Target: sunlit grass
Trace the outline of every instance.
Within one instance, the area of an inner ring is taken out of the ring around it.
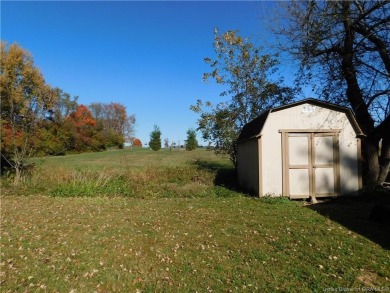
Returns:
[[[96,153],[91,153],[61,157],[39,158],[31,160],[35,165],[34,171],[30,176],[26,176],[21,184],[15,187],[9,186],[8,191],[13,194],[23,195],[40,194],[63,197],[122,196],[144,198],[169,197],[192,197],[225,196],[239,195],[226,188],[214,184],[219,172],[227,171],[234,174],[232,166],[226,158],[216,156],[212,151],[198,150],[191,152],[177,150],[173,151],[165,150],[157,152],[143,149],[127,149]],[[6,178],[3,182],[7,186]]]
[[[389,253],[366,239],[321,216],[297,203],[282,201],[271,202],[241,197],[222,199],[211,198],[203,199],[162,198],[158,199],[106,198],[59,198],[35,196],[31,197],[2,197],[1,277],[2,281],[2,292],[31,291],[35,290],[69,292],[73,289],[77,292],[133,292],[137,289],[148,291],[235,291],[321,291],[326,287],[377,286],[389,286]]]
[[[103,152],[89,153],[70,155],[59,157],[37,158],[32,161],[39,165],[43,164],[43,165],[52,167],[59,165],[63,167],[72,169],[76,168],[81,169],[96,170],[100,170],[103,168],[113,168],[122,170],[135,169],[141,169],[147,167],[151,167],[162,166],[166,167],[173,166],[181,166],[184,164],[190,164],[196,161],[204,161],[217,162],[226,166],[231,166],[225,157],[216,156],[213,151],[209,151],[204,149],[199,149],[190,152],[176,149],[171,151],[169,150],[163,149],[157,152],[142,148],[128,148],[120,150],[116,149]]]
[[[386,249],[299,202],[294,202],[284,199],[252,199],[234,190],[234,183],[231,177],[232,167],[226,158],[217,157],[207,150],[162,152],[120,150],[35,160],[36,170],[20,187],[7,186],[6,180],[2,179],[1,213],[0,280],[1,292],[138,292],[242,292],[321,292],[328,288],[389,288],[390,276],[390,252]],[[344,208],[353,220],[361,210]],[[372,226],[380,231],[381,225]],[[361,224],[367,223],[360,217]]]

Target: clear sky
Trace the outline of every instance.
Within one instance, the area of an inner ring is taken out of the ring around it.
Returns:
[[[218,94],[225,89],[212,81],[202,82],[202,75],[211,69],[202,59],[215,56],[212,45],[214,28],[218,27],[221,32],[228,30],[239,30],[242,36],[251,37],[254,42],[267,39],[266,23],[271,19],[274,3],[265,1],[241,2],[191,2],[187,1],[165,2],[131,2],[81,1],[67,2],[49,1],[37,2],[1,1],[1,39],[9,43],[17,43],[33,55],[35,63],[51,86],[61,88],[72,96],[79,96],[78,103],[87,105],[93,102],[118,102],[125,105],[129,114],[136,114],[136,136],[144,143],[149,142],[149,135],[155,124],[161,128],[163,138],[183,143],[188,129],[197,127],[198,115],[189,110],[190,105],[195,104],[197,99],[209,100],[215,103],[222,101]],[[201,140],[200,144],[207,144]]]

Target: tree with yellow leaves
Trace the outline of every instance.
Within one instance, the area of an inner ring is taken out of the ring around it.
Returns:
[[[15,171],[15,183],[19,182],[28,157],[32,154],[34,137],[38,129],[37,124],[41,120],[49,113],[53,104],[57,98],[55,91],[50,88],[46,83],[39,69],[35,67],[32,56],[17,44],[9,45],[1,41],[0,87],[1,101],[1,159],[2,169],[7,166],[11,168]]]

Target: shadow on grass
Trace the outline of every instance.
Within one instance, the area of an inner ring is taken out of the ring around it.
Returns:
[[[330,219],[337,222],[350,230],[355,232],[363,236],[376,243],[385,249],[390,250],[390,225],[384,221],[375,221],[372,217],[371,211],[374,207],[390,205],[390,194],[381,192],[371,192],[369,193],[364,193],[359,196],[338,198],[333,199],[316,204],[308,206],[309,208]]]
[[[216,175],[214,181],[214,185],[224,187],[234,191],[240,192],[241,191],[238,185],[237,180],[236,172],[234,167],[221,163],[215,162],[210,162],[202,160],[197,160],[193,163],[197,168],[215,172]]]

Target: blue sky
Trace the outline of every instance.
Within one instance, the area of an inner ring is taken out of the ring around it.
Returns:
[[[265,26],[273,16],[274,3],[265,1],[237,2],[193,2],[185,1],[167,2],[163,1],[153,2],[89,2],[85,1],[65,2],[35,2],[1,1],[1,39],[9,43],[17,43],[33,55],[35,63],[51,86],[60,88],[74,96],[79,96],[79,103],[87,105],[93,102],[118,102],[125,105],[129,114],[135,114],[137,119],[135,136],[145,143],[149,141],[149,135],[155,124],[161,128],[163,138],[182,143],[189,128],[196,128],[197,115],[189,110],[190,105],[195,104],[197,99],[209,100],[215,103],[222,101],[218,94],[225,89],[212,81],[202,82],[202,75],[210,69],[202,58],[215,56],[212,45],[214,28],[218,27],[221,32],[228,30],[239,30],[242,36],[251,37],[254,42],[272,39]],[[200,144],[207,144],[201,140]]]

